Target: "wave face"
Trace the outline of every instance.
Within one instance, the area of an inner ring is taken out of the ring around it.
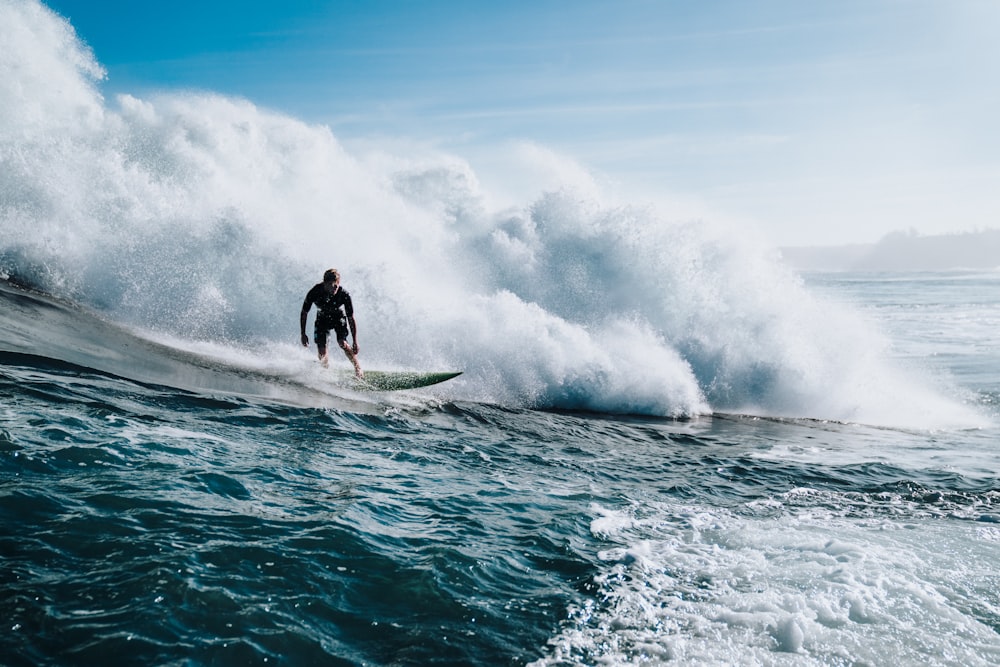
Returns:
[[[569,180],[513,207],[499,207],[470,164],[455,155],[352,153],[329,130],[235,99],[209,93],[164,93],[145,99],[123,94],[107,101],[99,90],[104,69],[66,21],[35,1],[3,0],[0,11],[0,87],[0,273],[98,310],[112,319],[157,333],[251,349],[265,357],[288,355],[296,342],[300,299],[328,266],[339,267],[356,304],[364,362],[370,366],[465,370],[458,398],[525,406],[675,416],[734,411],[918,426],[971,418],[951,401],[906,379],[886,361],[885,340],[854,313],[811,294],[770,248],[749,231],[673,217],[648,205],[613,201],[587,178]],[[520,152],[523,168],[537,170],[557,158],[541,149]]]

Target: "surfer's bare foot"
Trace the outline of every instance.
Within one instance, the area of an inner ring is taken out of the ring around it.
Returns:
[[[323,367],[324,368],[328,368],[329,362],[328,357],[324,356],[325,357],[320,358],[320,362]]]

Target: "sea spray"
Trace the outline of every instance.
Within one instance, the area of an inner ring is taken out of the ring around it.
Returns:
[[[457,156],[353,154],[327,129],[240,100],[207,93],[163,93],[144,100],[124,93],[108,103],[98,89],[104,71],[67,22],[33,1],[0,3],[0,37],[19,48],[3,49],[0,76],[7,101],[0,128],[0,271],[24,282],[70,297],[117,320],[151,331],[253,349],[260,355],[296,339],[301,297],[329,266],[339,267],[356,304],[363,360],[373,366],[464,370],[461,397],[527,406],[679,416],[721,411],[903,423],[933,423],[955,407],[929,391],[913,387],[885,362],[885,340],[854,313],[815,297],[753,232],[683,219],[641,203],[612,201],[594,183],[582,178],[514,206],[497,208],[469,164]],[[548,164],[551,155],[523,154]]]

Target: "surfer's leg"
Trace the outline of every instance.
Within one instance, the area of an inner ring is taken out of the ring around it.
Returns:
[[[346,356],[351,362],[354,368],[356,377],[363,380],[364,375],[357,358],[351,347],[347,342],[346,338],[338,338],[338,343],[343,350]]]
[[[328,367],[328,358],[327,345],[328,331],[318,327],[314,329],[314,338],[317,345],[318,357],[320,362],[324,368]]]

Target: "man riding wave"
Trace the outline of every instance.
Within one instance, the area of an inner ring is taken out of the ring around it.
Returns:
[[[312,306],[316,305],[318,311],[314,323],[314,338],[317,345],[319,359],[324,367],[328,367],[327,339],[331,329],[335,332],[338,344],[354,367],[356,376],[360,379],[364,376],[357,358],[359,352],[357,330],[351,298],[348,292],[340,286],[340,273],[335,269],[328,269],[323,276],[323,282],[315,285],[308,292],[303,303],[300,318],[301,341],[303,346],[309,347],[309,339],[306,333],[307,316]],[[348,328],[354,344],[348,345],[347,341]]]

